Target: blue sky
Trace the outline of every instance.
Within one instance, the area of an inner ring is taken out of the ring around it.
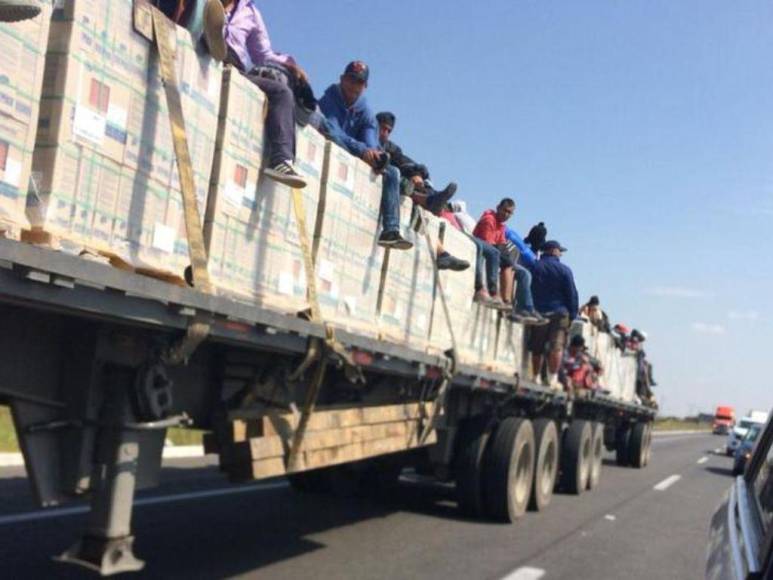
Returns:
[[[391,109],[398,117],[394,138],[408,153],[429,166],[436,183],[459,182],[459,194],[477,215],[506,195],[516,198],[519,207],[511,225],[523,234],[540,219],[570,250],[564,259],[574,270],[582,297],[598,293],[611,318],[646,330],[665,414],[684,414],[712,410],[718,404],[734,404],[739,412],[773,406],[770,362],[773,358],[773,98],[773,5],[764,1],[674,0],[563,2],[489,0],[485,2],[310,0],[255,0],[267,21],[275,49],[292,53],[307,70],[318,93],[337,79],[347,61],[358,57],[372,66],[368,98],[375,109]]]

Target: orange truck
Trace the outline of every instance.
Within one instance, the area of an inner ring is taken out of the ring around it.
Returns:
[[[733,407],[727,406],[718,406],[715,412],[713,424],[713,433],[723,435],[729,432],[735,424],[735,412]]]

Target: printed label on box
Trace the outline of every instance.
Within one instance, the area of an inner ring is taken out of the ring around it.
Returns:
[[[103,143],[106,127],[106,117],[80,105],[76,107],[73,125],[73,131],[76,136],[86,139],[98,145]]]
[[[224,187],[224,196],[226,201],[236,206],[241,206],[243,200],[246,195],[246,190],[234,182],[229,180]]]
[[[110,103],[107,113],[107,121],[111,124],[123,130],[127,130],[128,116],[128,111],[121,107],[111,104]]]
[[[167,253],[172,253],[174,249],[176,234],[174,229],[163,224],[164,223],[157,222],[154,227],[153,239],[152,246]]]
[[[334,263],[328,260],[322,259],[319,264],[319,270],[318,274],[320,279],[326,282],[332,283],[334,280],[335,267]]]
[[[22,164],[18,161],[11,159],[6,159],[6,167],[2,181],[15,187],[19,187],[22,168]]]
[[[278,292],[287,295],[292,295],[294,290],[294,279],[292,273],[285,271],[279,273],[278,280]]]

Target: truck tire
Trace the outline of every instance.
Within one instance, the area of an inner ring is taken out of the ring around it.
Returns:
[[[644,461],[644,466],[649,465],[651,459],[652,453],[652,428],[653,426],[651,422],[647,424],[646,449]]]
[[[574,420],[564,432],[561,459],[561,474],[560,483],[563,490],[572,494],[579,495],[587,488],[592,460],[591,446],[593,430],[592,423],[582,420]]]
[[[484,454],[491,432],[491,423],[488,418],[478,417],[467,420],[461,425],[458,436],[458,443],[454,460],[454,471],[456,483],[456,495],[459,508],[466,515],[470,517],[480,517],[484,514],[482,484],[483,462]]]
[[[484,504],[488,515],[494,520],[510,523],[521,517],[525,513],[530,499],[533,480],[535,448],[534,430],[531,421],[527,419],[508,417],[501,421],[492,435],[487,449],[484,455]]]
[[[588,481],[587,489],[590,490],[596,489],[599,485],[601,476],[604,450],[604,423],[594,423],[591,442],[591,463]]]
[[[541,511],[548,506],[552,498],[558,472],[559,460],[559,447],[558,432],[555,421],[548,419],[539,419],[532,422],[535,436],[535,456],[534,479],[528,508],[533,511]]]
[[[648,423],[637,423],[633,425],[630,434],[628,455],[630,465],[635,468],[639,469],[644,467],[646,463]]]
[[[632,429],[628,426],[617,428],[615,441],[616,457],[616,462],[618,466],[629,466],[630,464],[629,453],[631,430]]]

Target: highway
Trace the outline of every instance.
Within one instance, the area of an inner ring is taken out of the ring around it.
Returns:
[[[147,562],[146,570],[134,578],[157,578],[380,579],[395,578],[525,580],[590,578],[615,580],[703,578],[708,523],[730,481],[731,459],[715,452],[724,444],[724,437],[694,435],[661,435],[655,438],[652,462],[644,471],[617,467],[608,454],[599,489],[580,496],[556,495],[546,512],[528,514],[514,526],[467,520],[456,511],[452,487],[428,483],[409,477],[391,497],[350,499],[297,494],[282,479],[238,487],[229,486],[215,468],[201,460],[177,460],[165,469],[163,486],[139,495],[134,521],[136,555]],[[0,468],[0,559],[4,578],[93,578],[79,569],[54,563],[50,557],[69,547],[86,518],[82,506],[36,511],[21,469]]]

